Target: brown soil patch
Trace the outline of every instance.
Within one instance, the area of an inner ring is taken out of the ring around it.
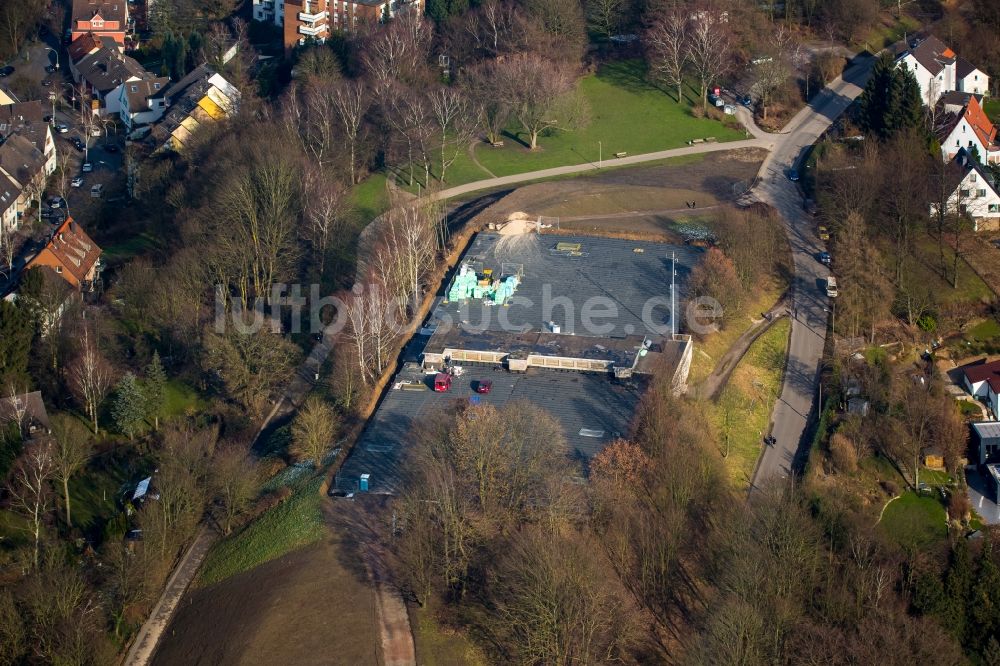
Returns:
[[[736,200],[738,194],[733,188],[752,183],[766,154],[764,150],[748,149],[728,152],[709,153],[697,162],[671,164],[615,170],[572,179],[539,183],[520,187],[489,208],[484,216],[489,221],[499,221],[512,212],[524,211],[529,217],[540,215],[570,217],[686,208],[686,202],[696,202],[700,208]],[[593,228],[594,223],[580,225],[580,229]],[[626,225],[620,228],[623,232],[632,228]],[[609,225],[613,231],[616,225]]]
[[[298,666],[336,664],[379,664],[373,595],[363,567],[349,547],[332,536],[329,540],[306,547],[209,587],[191,591],[182,602],[153,659],[154,666],[211,664],[220,665],[294,664]]]

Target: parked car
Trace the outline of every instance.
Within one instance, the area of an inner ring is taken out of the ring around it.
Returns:
[[[826,281],[826,293],[829,298],[836,298],[838,295],[838,285],[835,276],[829,276]]]
[[[99,183],[94,185],[93,185],[90,191],[91,197],[96,198],[101,198],[103,191],[103,185]]]
[[[793,182],[798,182],[800,179],[800,175],[797,169],[792,168],[788,172],[788,179]]]
[[[437,373],[434,380],[434,392],[446,392],[450,390],[452,379],[451,375],[444,373]]]
[[[819,252],[818,257],[819,262],[825,265],[829,266],[831,263],[831,255],[827,252]]]
[[[41,85],[44,87],[49,87],[52,85],[52,81],[49,79],[45,79],[41,81]]]
[[[818,208],[815,201],[810,198],[806,198],[803,202],[803,208],[808,215],[815,216],[818,214]]]
[[[7,77],[14,73],[15,69],[13,66],[7,66],[0,68],[0,77]]]
[[[752,99],[750,95],[745,95],[741,98],[740,103],[747,108],[752,108],[753,104]]]
[[[54,196],[49,199],[48,203],[50,208],[57,209],[63,205],[64,201],[61,196]]]
[[[827,227],[822,225],[818,227],[817,231],[819,239],[825,241],[829,241],[830,237],[829,231]]]
[[[492,380],[485,379],[487,380],[477,380],[475,388],[475,392],[479,394],[489,394],[492,389]]]
[[[56,70],[55,66],[50,64],[45,67],[45,69],[46,73],[51,74],[52,74],[56,72]]]
[[[84,180],[82,176],[75,176],[71,182],[71,187],[78,188],[82,186]]]
[[[43,209],[40,214],[41,219],[48,219],[52,218],[57,217],[57,213],[55,211],[48,209]]]
[[[69,129],[68,125],[62,123],[58,123],[53,126],[59,133],[68,133]]]
[[[84,173],[88,173],[93,171],[93,164],[88,162],[84,162],[82,165],[81,170]]]

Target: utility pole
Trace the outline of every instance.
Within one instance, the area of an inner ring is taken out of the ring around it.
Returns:
[[[676,336],[677,331],[676,324],[676,301],[675,292],[676,280],[675,282],[676,274],[675,266],[676,256],[675,251],[672,251],[671,278],[671,327],[672,337]]]

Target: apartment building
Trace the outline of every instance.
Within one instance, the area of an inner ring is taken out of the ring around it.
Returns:
[[[356,29],[359,24],[378,22],[394,16],[403,11],[423,11],[423,0],[253,0],[253,19],[283,27],[284,45],[289,50],[311,39],[322,42],[340,30],[346,32]]]

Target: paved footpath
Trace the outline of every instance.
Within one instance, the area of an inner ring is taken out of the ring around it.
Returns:
[[[188,587],[192,581],[216,536],[215,531],[203,523],[191,545],[169,579],[163,593],[146,622],[142,626],[124,661],[125,666],[143,666],[151,662],[161,635],[169,624],[178,605]]]

